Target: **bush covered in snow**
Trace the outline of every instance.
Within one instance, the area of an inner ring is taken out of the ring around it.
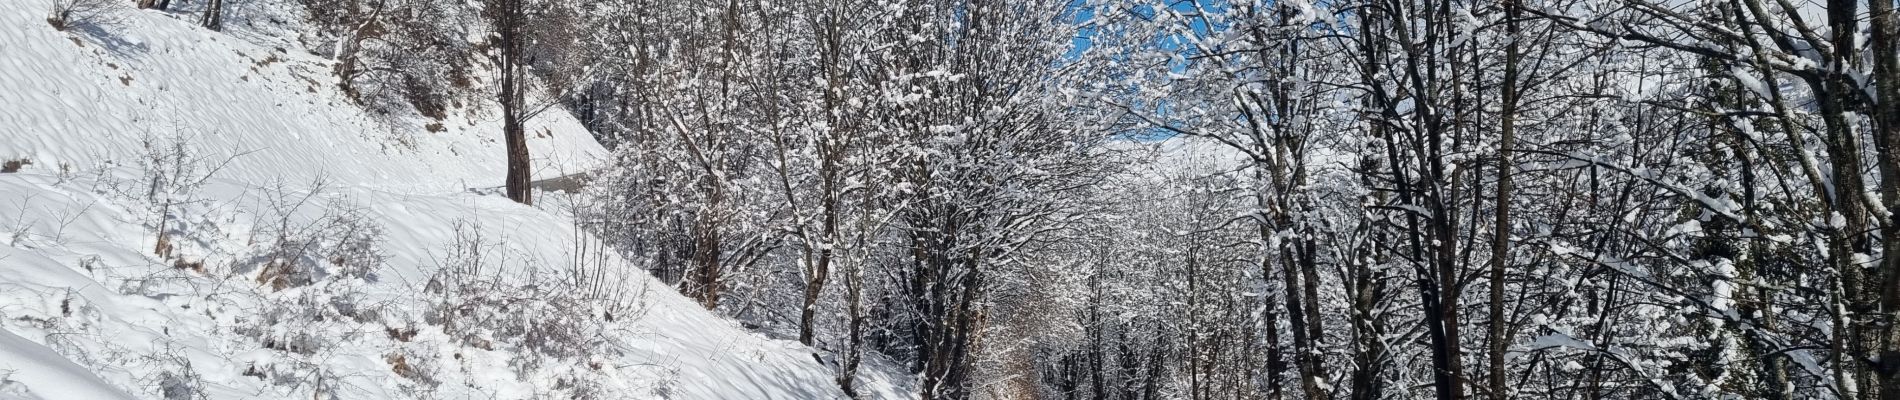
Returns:
[[[257,281],[268,285],[275,290],[308,285],[332,276],[342,279],[375,279],[374,272],[387,258],[376,246],[383,240],[384,228],[367,218],[363,207],[347,199],[334,201],[313,221],[303,222],[296,213],[323,191],[321,182],[300,193],[292,193],[280,181],[274,189],[276,195],[269,198],[268,220],[253,234],[256,254],[243,263],[251,265],[238,272],[255,272]]]

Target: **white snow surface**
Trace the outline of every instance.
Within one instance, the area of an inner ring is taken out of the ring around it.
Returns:
[[[755,334],[696,305],[627,262],[609,254],[588,262],[615,267],[639,312],[623,315],[597,333],[603,351],[519,367],[525,350],[513,345],[472,346],[428,320],[426,282],[443,267],[462,227],[481,232],[486,246],[508,258],[493,263],[497,276],[557,275],[577,262],[581,244],[598,245],[576,228],[560,194],[543,194],[541,207],[529,207],[469,189],[498,187],[505,170],[498,121],[489,103],[451,111],[440,133],[423,130],[426,119],[379,123],[335,89],[329,61],[301,49],[283,33],[239,24],[219,33],[197,27],[193,14],[126,9],[117,24],[56,31],[44,19],[50,0],[12,0],[0,10],[0,160],[30,160],[18,173],[0,173],[0,399],[259,399],[535,398],[568,392],[575,377],[595,381],[598,398],[741,399],[819,399],[844,397],[834,382],[834,366],[821,363],[808,346]],[[259,282],[258,258],[280,220],[299,227],[348,210],[384,232],[374,247],[388,258],[364,279],[321,279],[314,285],[276,289]],[[146,144],[180,144],[201,156],[197,168],[214,173],[169,215],[171,258],[154,255],[161,224],[141,188],[151,179],[138,165]],[[586,170],[606,153],[570,115],[554,109],[528,123],[537,179]],[[858,382],[866,398],[907,398],[909,379],[868,359]],[[265,339],[303,334],[320,338],[315,350],[289,351]],[[347,318],[312,309],[348,300],[358,312]],[[431,382],[406,377],[392,357],[397,355]],[[283,318],[281,312],[318,315],[309,319]],[[413,328],[407,339],[388,332]]]

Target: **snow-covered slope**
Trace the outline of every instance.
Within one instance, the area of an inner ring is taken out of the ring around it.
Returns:
[[[0,13],[0,77],[6,85],[0,92],[0,124],[10,129],[0,148],[9,157],[23,157],[46,169],[65,164],[84,167],[137,154],[142,136],[186,136],[214,151],[241,155],[220,177],[248,181],[284,178],[301,181],[319,175],[354,183],[394,189],[434,192],[470,186],[498,186],[503,168],[497,114],[484,103],[450,111],[439,132],[428,132],[421,121],[391,126],[376,123],[337,90],[329,61],[297,49],[293,41],[247,34],[240,27],[221,34],[196,27],[190,15],[127,10],[121,22],[107,27],[88,26],[61,33],[44,21],[45,0],[19,0]],[[527,124],[538,177],[560,175],[597,159],[604,151],[567,115],[553,111]]]
[[[57,31],[44,21],[48,0],[16,0],[0,10],[0,161],[31,162],[0,176],[0,399],[519,398],[590,395],[594,398],[777,399],[837,398],[832,371],[801,344],[758,336],[693,304],[594,243],[570,220],[566,196],[548,194],[537,208],[469,190],[497,186],[504,172],[498,122],[483,104],[452,111],[439,133],[420,129],[429,120],[378,124],[334,88],[328,62],[261,28],[206,32],[184,14],[127,10],[117,25]],[[547,112],[529,124],[537,178],[587,169],[606,153],[567,113]],[[899,398],[902,378],[871,370],[858,380],[871,397]],[[462,271],[460,288],[489,288],[495,291],[442,289],[445,268]],[[278,285],[271,264],[310,268]],[[576,290],[576,280],[620,290]],[[579,349],[548,350],[549,343],[582,343]],[[602,292],[627,295],[610,302]]]

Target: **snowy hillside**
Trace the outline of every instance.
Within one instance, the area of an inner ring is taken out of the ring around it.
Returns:
[[[187,14],[126,9],[119,23],[57,31],[45,21],[46,0],[21,0],[0,9],[0,157],[8,166],[0,176],[0,399],[245,399],[566,398],[793,399],[842,397],[829,367],[796,342],[764,338],[705,310],[611,253],[575,227],[567,197],[549,193],[537,208],[485,194],[502,183],[504,155],[499,122],[489,104],[464,104],[442,120],[372,118],[335,88],[328,60],[310,54],[270,26],[235,26],[222,33],[199,29]],[[605,152],[570,115],[556,109],[529,121],[529,141],[536,179],[580,171],[600,163]],[[868,367],[858,382],[869,397],[894,398],[907,391],[901,379]]]

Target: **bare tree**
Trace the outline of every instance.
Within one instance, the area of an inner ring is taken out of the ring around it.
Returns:
[[[524,126],[528,113],[525,99],[528,88],[526,49],[530,40],[529,35],[530,0],[485,0],[484,12],[494,32],[494,59],[498,87],[497,102],[502,108],[503,133],[507,156],[505,193],[508,198],[521,204],[532,204],[531,163]]]

